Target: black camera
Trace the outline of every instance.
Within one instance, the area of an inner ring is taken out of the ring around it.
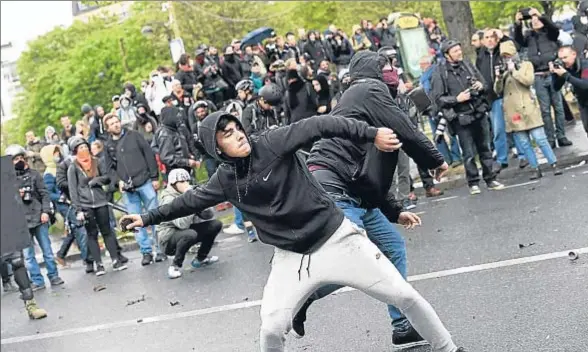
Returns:
[[[565,65],[563,61],[561,59],[557,58],[553,61],[553,64],[554,68],[560,69],[565,67]]]
[[[524,20],[529,20],[533,17],[530,14],[531,8],[524,8],[519,10],[520,14],[521,13],[523,21]]]
[[[468,90],[471,96],[472,97],[474,98],[480,96],[480,92],[477,89],[473,88],[473,85],[478,81],[473,77],[468,76],[467,79],[470,85],[470,89],[469,87]]]
[[[21,189],[24,191],[22,197],[23,202],[28,203],[30,203],[32,200],[32,187],[30,186],[25,186]]]
[[[135,187],[134,184],[132,180],[132,178],[128,177],[130,178],[126,181],[123,181],[123,190],[126,192],[133,192],[135,191]]]

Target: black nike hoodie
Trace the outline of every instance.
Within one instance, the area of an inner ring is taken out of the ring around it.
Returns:
[[[147,226],[198,213],[221,202],[228,201],[240,209],[247,218],[251,220],[256,227],[259,239],[263,242],[282,249],[303,254],[311,253],[327,241],[342,223],[344,216],[318,183],[308,171],[303,161],[295,153],[301,146],[320,139],[337,137],[351,140],[358,144],[373,142],[378,130],[363,122],[345,118],[326,115],[309,118],[285,127],[268,130],[256,135],[247,137],[251,146],[251,153],[247,158],[233,159],[217,154],[216,131],[220,118],[227,116],[243,128],[239,121],[231,115],[223,111],[210,114],[199,126],[200,137],[207,152],[222,163],[207,183],[201,187],[187,192],[170,203],[161,206],[142,215],[143,225]]]

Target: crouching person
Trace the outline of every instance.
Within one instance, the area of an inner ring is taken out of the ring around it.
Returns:
[[[156,226],[161,247],[167,256],[174,256],[172,264],[168,270],[168,277],[171,279],[179,278],[182,274],[181,270],[186,255],[190,248],[195,244],[200,243],[200,247],[196,256],[191,263],[192,268],[199,268],[217,262],[219,258],[215,256],[208,256],[216,237],[222,229],[222,223],[215,219],[211,209],[210,208],[198,214],[186,216],[172,221],[164,222]],[[190,184],[191,177],[187,171],[183,169],[174,169],[169,173],[167,186],[160,194],[159,204],[164,205],[170,203],[175,199],[193,187]]]

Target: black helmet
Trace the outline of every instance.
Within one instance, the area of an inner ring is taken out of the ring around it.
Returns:
[[[87,114],[91,111],[92,111],[92,107],[89,104],[85,103],[87,104],[83,104],[81,108],[82,114],[86,115]]]
[[[280,88],[274,83],[270,83],[270,84],[263,86],[260,90],[258,94],[265,102],[272,106],[276,106],[281,104],[282,98],[282,92]]]
[[[248,91],[252,91],[254,85],[252,81],[248,79],[246,79],[238,82],[235,87],[235,90],[240,91],[238,90]]]
[[[5,155],[8,156],[12,157],[13,159],[17,156],[22,155],[22,156],[26,155],[26,151],[25,150],[22,146],[14,144],[7,147],[5,151]]]
[[[68,142],[68,146],[71,152],[75,155],[77,152],[77,150],[76,150],[80,145],[84,144],[89,145],[87,141],[84,139],[80,137],[74,136],[75,137],[71,137]]]
[[[446,40],[441,44],[440,49],[441,53],[446,54],[453,48],[457,46],[460,46],[461,44],[460,42],[453,40]]]

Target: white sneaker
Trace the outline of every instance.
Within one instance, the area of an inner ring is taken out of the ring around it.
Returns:
[[[182,273],[180,269],[173,265],[168,268],[168,276],[171,280],[172,279],[178,278],[182,276]]]
[[[224,233],[230,235],[237,235],[245,233],[245,231],[244,230],[239,228],[236,224],[233,224],[223,230]]]

